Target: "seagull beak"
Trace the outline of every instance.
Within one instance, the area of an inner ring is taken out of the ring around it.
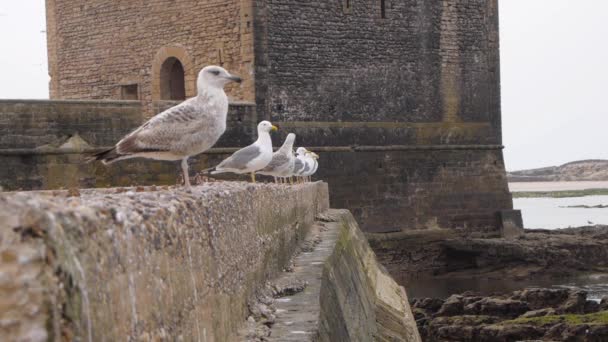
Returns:
[[[311,152],[311,153],[315,159],[318,159],[319,157],[319,155],[313,152]]]
[[[272,131],[277,131],[278,129],[278,127],[274,125],[272,125],[271,130]]]
[[[226,78],[229,80],[240,84],[242,82],[242,78],[238,77],[239,76],[230,75],[230,76]]]

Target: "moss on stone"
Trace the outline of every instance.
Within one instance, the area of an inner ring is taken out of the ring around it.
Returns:
[[[526,324],[530,324],[538,326],[549,325],[560,323],[565,323],[573,325],[582,324],[608,324],[608,311],[601,311],[601,312],[586,314],[574,314],[552,315],[529,318],[519,318],[502,322],[501,325]]]

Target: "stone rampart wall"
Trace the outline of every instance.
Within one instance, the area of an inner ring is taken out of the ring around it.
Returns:
[[[79,193],[63,191],[0,193],[0,332],[0,341],[24,340],[33,341],[60,340],[100,341],[141,340],[227,341],[247,316],[247,299],[269,278],[286,266],[297,244],[303,237],[318,214],[328,209],[327,184],[318,182],[294,187],[240,183],[218,183],[196,187],[189,193],[179,189],[83,190]]]

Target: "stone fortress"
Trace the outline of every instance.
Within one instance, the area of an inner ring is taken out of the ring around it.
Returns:
[[[229,129],[214,151],[191,161],[193,172],[213,164],[228,152],[251,141],[257,121],[268,119],[282,128],[274,143],[278,144],[289,131],[297,133],[296,146],[304,145],[321,154],[319,178],[329,182],[332,205],[350,209],[366,232],[388,232],[414,229],[445,228],[492,234],[498,231],[512,208],[502,157],[497,0],[444,0],[422,1],[369,0],[295,1],[251,0],[211,1],[163,0],[136,2],[46,0],[51,102],[0,101],[0,112],[5,119],[1,124],[0,155],[7,167],[0,177],[15,179],[0,185],[8,189],[23,189],[144,184],[175,184],[178,175],[169,163],[132,161],[112,167],[81,165],[78,150],[108,146],[150,116],[180,100],[194,95],[196,74],[203,66],[216,63],[245,78],[244,84],[227,89],[233,103],[229,117]]]
[[[418,272],[450,271],[476,262],[463,247],[444,246],[444,240],[455,237],[496,237],[522,225],[519,213],[513,210],[502,154],[497,0],[342,0],[320,1],[270,0],[220,0],[89,1],[47,0],[50,101],[0,100],[0,186],[6,190],[70,189],[0,195],[0,219],[7,219],[9,229],[0,230],[0,257],[16,272],[18,260],[26,260],[23,276],[37,286],[22,286],[17,275],[11,288],[29,298],[17,319],[32,325],[14,328],[43,336],[74,334],[87,341],[99,338],[163,339],[182,331],[184,340],[227,341],[254,311],[249,300],[264,284],[285,269],[305,236],[317,228],[333,254],[327,259],[315,259],[309,274],[323,306],[314,310],[320,340],[355,340],[360,334],[407,336],[406,341],[419,341],[405,291],[390,278]],[[317,178],[327,181],[291,187],[240,183],[208,184],[187,195],[166,187],[180,181],[175,163],[131,160],[110,166],[82,163],[82,152],[106,148],[154,114],[194,94],[196,73],[207,64],[218,64],[246,79],[242,85],[227,89],[232,101],[228,116],[228,130],[214,149],[191,160],[192,172],[212,166],[234,150],[252,142],[257,122],[265,119],[281,126],[275,146],[291,131],[297,134],[296,146],[304,145],[321,156]],[[273,321],[275,334],[292,332],[280,317]],[[78,189],[136,185],[130,189]],[[348,209],[354,214],[332,211],[330,207]],[[360,301],[349,301],[354,292]]]

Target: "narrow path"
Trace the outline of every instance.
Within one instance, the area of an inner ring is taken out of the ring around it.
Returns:
[[[275,323],[272,327],[269,341],[310,341],[316,336],[320,309],[319,297],[324,261],[332,254],[339,232],[339,222],[316,222],[320,226],[320,234],[321,242],[310,252],[303,252],[294,259],[294,272],[283,273],[278,280],[295,277],[307,281],[308,285],[303,291],[292,296],[277,298],[274,305],[277,310]],[[328,217],[332,217],[330,209]]]

